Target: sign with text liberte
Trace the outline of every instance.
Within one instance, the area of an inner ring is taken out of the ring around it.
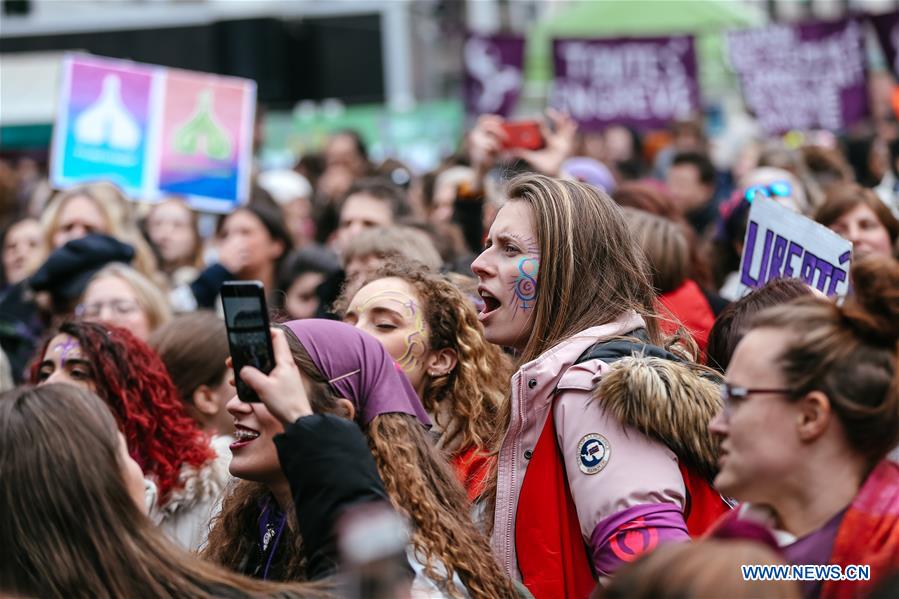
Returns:
[[[750,211],[740,268],[740,297],[753,288],[760,287],[770,280],[780,278],[798,278],[828,296],[845,296],[849,289],[849,274],[852,244],[829,229],[767,198],[759,198],[754,201]]]

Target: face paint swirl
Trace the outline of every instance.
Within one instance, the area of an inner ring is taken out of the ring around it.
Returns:
[[[516,308],[526,311],[533,307],[535,301],[537,296],[537,277],[539,269],[539,259],[532,257],[526,257],[519,260],[518,265],[518,274],[512,286],[514,294],[514,300]]]

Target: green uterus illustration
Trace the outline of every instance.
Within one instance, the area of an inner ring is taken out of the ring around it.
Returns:
[[[212,91],[207,89],[198,94],[196,107],[193,114],[183,125],[176,129],[173,141],[173,148],[174,152],[185,155],[193,155],[201,152],[209,158],[219,160],[227,160],[231,154],[231,143],[224,128],[215,119],[213,112],[213,96]]]

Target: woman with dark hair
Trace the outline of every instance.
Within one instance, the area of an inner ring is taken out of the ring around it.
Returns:
[[[187,414],[163,363],[148,345],[126,330],[110,325],[78,321],[64,323],[50,335],[39,352],[40,360],[32,366],[31,382],[38,385],[56,382],[65,382],[93,391],[107,403],[115,417],[128,445],[129,451],[149,479],[148,502],[152,501],[151,516],[169,536],[188,549],[197,549],[205,539],[207,523],[228,480],[227,456],[216,457],[209,440]]]
[[[827,194],[825,201],[815,213],[815,220],[853,243],[853,255],[857,257],[872,255],[899,257],[899,222],[885,203],[881,201],[873,191],[856,184],[841,184],[833,187]]]
[[[283,302],[278,303],[290,319],[312,318],[325,313],[335,297],[327,297],[337,278],[342,279],[339,259],[330,250],[318,245],[310,245],[292,252],[286,257],[278,274],[278,288],[283,294]]]
[[[417,573],[413,596],[442,597],[510,597],[516,593],[491,556],[488,542],[469,519],[467,497],[440,452],[430,442],[427,429],[431,422],[413,389],[381,344],[366,333],[341,322],[310,319],[290,321],[272,333],[278,368],[289,369],[294,362],[305,382],[312,413],[338,415],[357,422],[364,432],[392,504],[412,525],[411,546],[407,553]],[[221,564],[262,579],[296,580],[304,578],[303,539],[289,523],[301,514],[292,513],[291,486],[281,470],[270,439],[282,432],[285,420],[273,415],[263,403],[245,403],[234,397],[227,406],[235,418],[237,440],[232,446],[231,473],[242,480],[228,494],[210,532],[205,556]],[[265,378],[257,370],[245,368],[240,375],[254,388]]]
[[[899,263],[886,257],[869,257],[857,262],[851,271],[854,293],[841,305],[820,297],[804,298],[760,312],[732,355],[722,393],[724,405],[709,427],[720,440],[720,470],[714,482],[717,490],[744,503],[721,526],[729,526],[734,520],[762,522],[774,532],[787,560],[793,564],[870,566],[869,581],[836,578],[803,582],[804,597],[837,597],[864,596],[899,566],[899,465],[886,457],[899,440]]]
[[[282,261],[292,248],[292,241],[289,233],[283,223],[283,216],[277,211],[253,204],[238,209],[219,220],[217,231],[220,252],[238,256],[240,266],[231,272],[240,280],[261,280],[269,297],[276,292],[277,276]]]
[[[146,517],[143,477],[107,404],[90,391],[68,384],[50,384],[32,388],[22,388],[0,395],[0,531],[0,595],[72,598],[157,597],[236,598],[283,597],[335,597],[332,583],[278,584],[245,577],[204,561],[173,543]],[[314,417],[300,418],[277,442],[299,458],[300,466],[289,469],[292,483],[316,488],[317,505],[305,506],[310,518],[299,523],[322,531],[305,549],[320,560],[335,560],[333,521],[344,506],[381,500],[385,494],[360,432],[328,426]],[[343,475],[339,481],[331,481],[301,461],[308,456],[320,469],[338,469]],[[301,396],[293,404],[302,406]]]
[[[724,374],[735,348],[749,328],[751,320],[756,314],[769,307],[787,303],[796,298],[815,295],[812,289],[799,279],[787,278],[779,278],[768,281],[763,287],[756,289],[728,306],[715,321],[708,336],[707,357],[706,365]]]
[[[687,522],[707,509],[695,499],[709,491],[709,482],[680,466],[682,456],[663,442],[605,410],[603,397],[593,394],[598,381],[611,368],[603,344],[620,337],[643,339],[642,346],[662,344],[655,315],[656,293],[650,281],[647,263],[617,206],[606,194],[584,184],[527,174],[510,181],[507,201],[492,224],[485,249],[472,265],[485,307],[479,315],[487,341],[515,349],[519,366],[511,381],[511,396],[501,413],[496,477],[486,492],[492,513],[493,549],[508,575],[520,578],[537,599],[586,596],[596,584],[596,578],[610,576],[623,563],[663,542],[687,540],[692,527]]]

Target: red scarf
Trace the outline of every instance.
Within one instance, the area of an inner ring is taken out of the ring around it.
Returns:
[[[884,459],[870,474],[847,510],[838,530],[830,560],[830,565],[839,565],[844,569],[849,565],[870,565],[870,581],[825,581],[822,587],[821,599],[838,599],[854,597],[871,592],[883,578],[899,570],[899,464]]]
[[[456,454],[450,461],[458,479],[463,485],[466,490],[469,501],[473,502],[482,494],[491,463],[491,456],[480,451],[476,446],[472,445]]]

